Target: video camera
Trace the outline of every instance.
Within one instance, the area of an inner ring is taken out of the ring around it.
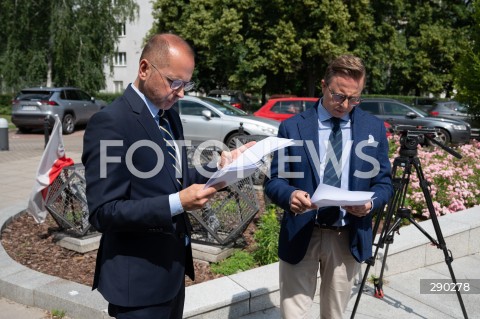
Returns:
[[[440,129],[428,127],[419,127],[408,125],[394,125],[393,128],[393,132],[400,135],[400,143],[401,147],[407,149],[412,150],[416,150],[418,144],[425,144],[427,139],[435,139]]]

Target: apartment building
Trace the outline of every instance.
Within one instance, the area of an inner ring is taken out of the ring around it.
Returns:
[[[138,69],[138,64],[142,49],[145,37],[152,27],[154,20],[152,14],[152,5],[151,0],[135,0],[139,6],[139,14],[136,20],[131,22],[120,23],[121,34],[117,46],[118,49],[114,61],[113,73],[110,73],[109,65],[105,65],[104,70],[106,77],[106,86],[103,92],[110,93],[122,93],[129,83],[135,80]]]

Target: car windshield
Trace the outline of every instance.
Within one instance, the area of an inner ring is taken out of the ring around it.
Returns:
[[[243,116],[249,115],[247,113],[226,103],[213,98],[205,97],[201,97],[201,99],[209,104],[214,107],[221,112],[226,115]]]

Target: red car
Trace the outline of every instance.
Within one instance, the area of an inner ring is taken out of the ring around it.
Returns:
[[[309,108],[313,107],[318,100],[318,98],[312,97],[288,97],[284,98],[279,98],[269,99],[258,111],[254,112],[255,116],[277,120],[282,121],[304,111]]]

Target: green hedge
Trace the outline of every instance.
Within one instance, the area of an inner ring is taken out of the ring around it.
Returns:
[[[124,93],[98,93],[93,95],[96,99],[99,99],[104,101],[108,103],[106,104],[109,104],[114,101],[117,97],[121,96]]]
[[[11,106],[1,106],[0,104],[0,115],[11,115]]]
[[[12,94],[0,94],[0,110],[1,108],[1,107],[8,106],[10,107],[11,106],[11,102],[13,98]]]

